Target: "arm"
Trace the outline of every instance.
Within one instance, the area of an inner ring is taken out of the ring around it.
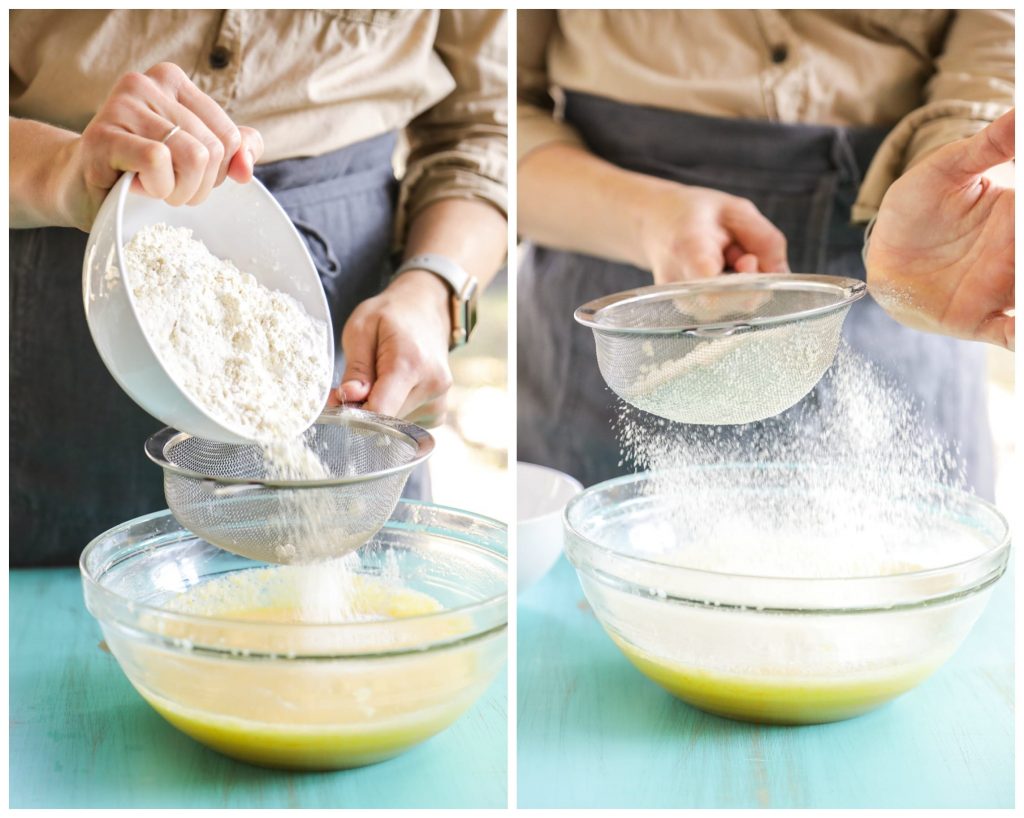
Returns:
[[[9,191],[10,225],[14,229],[51,225],[69,226],[74,223],[65,195],[68,185],[65,179],[72,145],[79,135],[44,123],[9,117]]]
[[[545,59],[550,38],[557,34],[557,12],[548,10],[520,12],[518,20],[518,222],[521,235],[548,246],[595,255],[651,270],[657,283],[718,274],[728,267],[742,272],[787,270],[784,236],[747,201],[720,192],[690,187],[625,170],[591,154],[576,131],[556,116]]]
[[[749,201],[717,191],[688,186],[625,170],[594,156],[579,146],[554,143],[534,150],[519,166],[519,229],[523,235],[542,244],[628,263],[652,271],[656,283],[712,276],[730,268],[743,272],[787,272],[785,237]]]
[[[447,358],[450,334],[449,293],[447,285],[431,272],[411,270],[396,278],[381,294],[362,303],[345,324],[341,340],[346,356],[346,370],[332,403],[365,400],[369,410],[404,418],[429,427],[443,421],[446,393],[453,382]],[[507,228],[504,216],[487,203],[466,199],[448,199],[435,202],[418,213],[411,225],[405,251],[406,258],[423,252],[449,256],[483,284],[491,280],[504,260]]]
[[[198,204],[228,175],[241,183],[251,178],[253,164],[262,152],[262,141],[255,130],[236,127],[217,104],[197,89],[179,67],[163,62],[143,74],[128,73],[119,80],[104,104],[80,135],[42,123],[9,118],[10,142],[10,206],[12,227],[71,226],[88,231],[104,197],[123,172],[137,172],[136,189],[174,205]],[[180,128],[165,144],[164,139],[176,124]]]
[[[456,89],[441,102],[417,118],[408,129],[410,152],[400,198],[398,230],[404,240],[403,258],[425,253],[448,256],[484,285],[497,273],[506,254],[507,81],[504,13],[488,11],[441,12],[435,48],[456,81]],[[369,410],[407,418],[424,426],[443,421],[445,395],[452,383],[447,354],[450,335],[449,287],[431,272],[411,270],[398,277],[379,295],[362,303],[347,321],[341,336],[347,367],[332,402],[365,401]]]
[[[1010,109],[1014,99],[1014,12],[1000,10],[956,10],[934,62],[935,72],[925,86],[923,104],[899,121],[883,142],[865,175],[853,212],[854,222],[866,222],[877,213],[886,191],[897,179],[940,147],[976,134]],[[1006,170],[991,170],[991,177],[1006,176]]]

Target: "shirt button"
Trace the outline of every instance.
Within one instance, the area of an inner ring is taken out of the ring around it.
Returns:
[[[781,44],[773,47],[770,55],[773,63],[779,64],[784,62],[788,57],[788,50],[786,46]]]
[[[231,58],[231,53],[229,49],[224,46],[216,46],[211,52],[209,56],[209,63],[211,67],[216,70],[220,70],[225,68],[229,65]]]

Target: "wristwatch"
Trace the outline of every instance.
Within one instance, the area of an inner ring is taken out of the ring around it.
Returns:
[[[423,270],[435,274],[448,285],[450,292],[450,315],[451,325],[450,350],[466,344],[477,320],[477,301],[478,281],[452,259],[436,254],[421,254],[412,257],[403,262],[394,274],[393,279],[410,270]]]

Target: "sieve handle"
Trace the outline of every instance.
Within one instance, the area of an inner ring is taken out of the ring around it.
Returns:
[[[684,334],[690,335],[695,337],[713,339],[728,337],[738,331],[750,329],[750,325],[746,324],[736,324],[731,326],[698,328],[687,330]]]
[[[266,490],[269,487],[256,483],[246,483],[223,485],[213,480],[203,480],[204,487],[209,488],[211,495],[215,497],[229,497],[250,492]]]

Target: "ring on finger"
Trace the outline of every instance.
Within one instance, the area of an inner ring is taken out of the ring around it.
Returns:
[[[177,132],[181,130],[180,125],[175,124],[171,128],[163,138],[162,137],[161,144],[167,144],[170,138],[174,136]]]

